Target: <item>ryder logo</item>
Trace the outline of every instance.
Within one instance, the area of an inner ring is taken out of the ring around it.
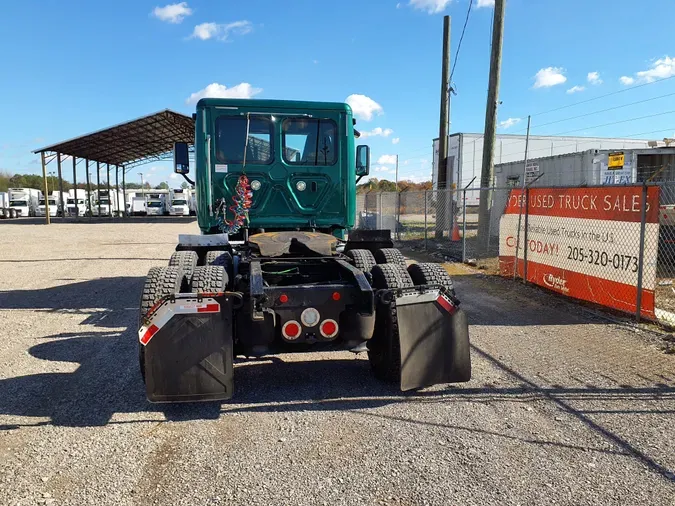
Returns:
[[[568,294],[569,289],[566,285],[567,281],[566,279],[555,276],[549,273],[544,275],[543,280],[544,284],[549,287],[563,292]]]

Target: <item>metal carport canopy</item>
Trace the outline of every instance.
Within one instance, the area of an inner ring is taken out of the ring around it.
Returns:
[[[167,159],[171,157],[174,142],[183,142],[194,145],[195,122],[191,117],[166,109],[165,110],[49,146],[35,150],[35,154],[42,153],[46,155],[61,154],[111,165],[122,166],[126,169],[149,162]]]

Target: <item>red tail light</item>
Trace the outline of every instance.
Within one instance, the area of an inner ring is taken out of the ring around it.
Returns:
[[[298,322],[293,320],[290,320],[283,325],[282,329],[282,333],[285,338],[289,340],[294,340],[298,338],[302,332],[302,328]]]
[[[339,328],[337,322],[331,319],[327,319],[322,322],[320,326],[320,331],[321,335],[325,338],[331,338],[335,337],[338,333]]]

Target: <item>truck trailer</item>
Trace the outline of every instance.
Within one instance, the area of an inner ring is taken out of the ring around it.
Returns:
[[[369,174],[370,152],[368,145],[354,146],[358,135],[350,106],[342,103],[265,100],[201,99],[196,106],[195,132],[197,215],[200,235],[181,235],[167,266],[150,268],[141,296],[138,338],[140,368],[150,402],[177,402],[231,399],[234,389],[234,357],[262,357],[283,351],[301,352],[322,349],[345,349],[357,353],[366,352],[375,377],[398,384],[404,392],[440,383],[467,382],[471,375],[468,323],[448,274],[438,263],[407,264],[401,252],[393,247],[391,230],[354,230],[357,181]],[[188,179],[189,165],[187,144],[174,144],[174,171]],[[293,149],[278,149],[277,143]]]

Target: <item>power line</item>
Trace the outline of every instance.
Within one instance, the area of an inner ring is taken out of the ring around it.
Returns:
[[[672,76],[637,85],[595,97],[552,109],[532,114],[531,115],[532,117],[539,116],[562,110],[579,105],[585,104],[591,102],[604,98],[640,88],[650,85],[669,80],[674,79],[675,75]],[[526,128],[515,130],[510,133],[525,132]],[[548,124],[538,126],[538,128],[553,123],[546,123]],[[665,95],[656,98],[662,98],[671,95]],[[635,102],[627,105],[636,104],[642,102]],[[605,111],[597,111],[601,113]],[[560,122],[566,120],[558,120]],[[606,110],[612,110],[611,108]],[[571,117],[566,119],[572,119]]]
[[[675,74],[674,76],[672,76],[637,85],[595,97],[570,104],[549,110],[533,114],[530,116],[538,116],[554,112],[571,107],[582,104],[591,102],[606,97],[615,95],[629,91],[660,82],[661,82],[675,78]]]
[[[584,114],[576,116],[566,118],[535,126],[535,128],[539,128],[550,125],[563,122],[568,121],[606,112],[644,103],[663,98],[669,97],[675,95],[675,92],[643,100],[617,106]]]
[[[468,9],[467,10],[466,16],[462,31],[455,56],[449,79],[450,86],[452,87],[452,80],[460,51],[465,32],[468,22],[472,8],[473,0],[470,0]]]

